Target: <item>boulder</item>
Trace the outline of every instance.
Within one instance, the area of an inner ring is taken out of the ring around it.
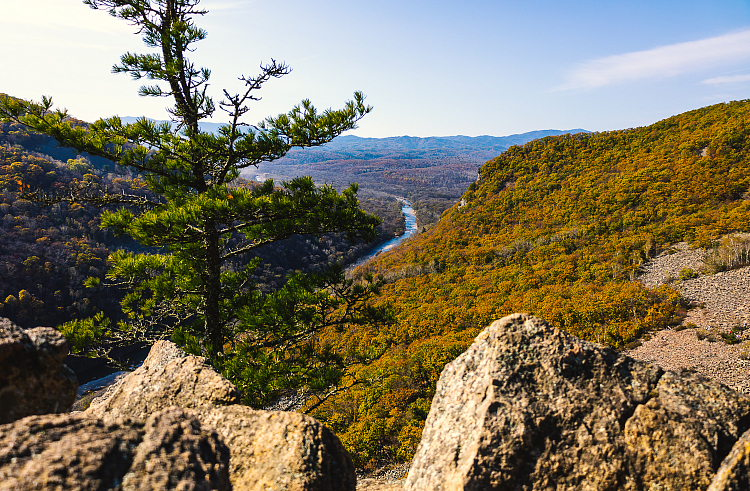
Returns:
[[[229,452],[214,431],[204,429],[195,417],[179,408],[171,408],[151,415],[144,425],[132,424],[111,425],[77,414],[30,416],[9,424],[0,426],[0,491],[93,489],[108,490],[176,489],[187,490],[229,490],[228,472]]]
[[[67,344],[63,336],[57,331],[48,327],[41,327],[25,330],[5,318],[0,318],[0,402],[0,424],[8,423],[30,415],[69,412],[74,402],[78,384],[73,372],[64,365],[63,361],[68,352]]]
[[[198,418],[202,426],[214,429],[228,448],[231,456],[229,473],[232,490],[338,491],[355,490],[356,477],[352,460],[336,436],[315,419],[298,413],[273,411],[260,411],[238,404],[239,394],[235,387],[212,368],[204,358],[187,355],[169,341],[161,341],[155,345],[141,367],[119,380],[100,397],[94,400],[83,414],[89,417],[101,419],[110,424],[143,424],[153,412],[175,405],[187,409]]]
[[[230,490],[229,471],[230,451],[212,427],[201,422],[195,414],[176,407],[172,407],[153,414],[145,421],[143,439],[135,451],[132,464],[123,478],[122,483],[122,491],[137,491],[145,489],[159,490],[164,489],[219,490]]]
[[[707,491],[745,491],[750,489],[750,429],[743,434],[743,435],[735,444],[732,450],[723,462],[713,479]]]
[[[443,370],[421,440],[403,489],[416,491],[439,490],[659,490],[707,489],[721,464],[750,425],[750,397],[690,373],[665,373],[659,368],[578,339],[552,328],[540,319],[524,314],[514,314],[492,324],[478,336],[471,347]],[[745,457],[738,457],[734,468],[740,469]]]
[[[327,428],[313,418],[299,413],[275,411],[257,411],[245,406],[236,405],[209,409],[200,408],[201,421],[214,427],[229,448],[232,456],[230,464],[230,476],[234,491],[276,490],[295,491],[320,490],[341,491],[354,490],[356,486],[356,474],[351,458],[337,437]]]
[[[119,379],[101,396],[93,400],[85,414],[90,417],[105,419],[112,422],[119,422],[130,420],[143,423],[153,412],[172,406],[187,408],[235,404],[239,402],[239,391],[211,366],[205,358],[188,355],[170,341],[159,341],[154,345],[144,363],[133,372]]]

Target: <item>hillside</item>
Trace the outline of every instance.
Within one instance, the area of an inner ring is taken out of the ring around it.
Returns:
[[[58,148],[51,138],[32,133],[14,124],[2,123],[0,127],[0,315],[9,318],[23,327],[52,326],[74,319],[86,317],[98,311],[111,315],[118,311],[118,295],[103,288],[85,288],[83,283],[88,276],[103,277],[109,252],[115,248],[135,246],[97,227],[100,210],[94,206],[59,203],[49,207],[40,207],[22,195],[38,188],[50,193],[64,193],[69,186],[107,182],[111,189],[126,192],[140,192],[140,182],[130,180],[131,176],[109,174],[105,167],[96,168],[93,161],[70,150]]]
[[[123,248],[130,250],[142,249],[138,244],[99,227],[99,216],[102,210],[92,205],[58,203],[51,206],[41,206],[26,195],[37,190],[50,194],[66,194],[69,188],[79,186],[102,186],[115,192],[146,193],[145,184],[129,171],[118,168],[105,159],[78,154],[75,150],[61,147],[50,137],[36,133],[16,124],[0,122],[0,314],[26,328],[40,325],[57,326],[67,321],[88,317],[100,311],[114,320],[121,317],[119,302],[125,292],[114,288],[85,288],[84,281],[90,276],[102,278],[107,268],[107,258],[112,251]],[[296,270],[314,271],[324,269],[332,260],[352,264],[374,246],[360,241],[352,243],[342,234],[327,234],[317,237],[296,235],[255,251],[262,261],[252,278],[261,289],[276,288],[285,282],[289,273]],[[398,201],[389,197],[371,198],[360,201],[365,209],[383,218],[376,242],[384,242],[403,232],[404,221]],[[252,186],[256,183],[238,180],[237,185]]]
[[[282,180],[298,175],[310,175],[318,182],[327,182],[341,189],[353,182],[359,183],[363,196],[395,195],[404,196],[411,200],[417,213],[419,228],[428,227],[437,221],[442,212],[454,204],[476,178],[479,166],[512,146],[547,136],[582,132],[586,130],[576,129],[567,131],[543,130],[501,137],[486,136],[474,137],[461,136],[424,138],[404,136],[385,138],[364,138],[348,135],[338,137],[323,147],[292,150],[283,158],[273,162],[261,164],[257,170],[244,174],[247,179],[270,177]]]
[[[744,101],[698,109],[645,127],[610,132],[549,137],[512,148],[482,166],[479,179],[433,228],[359,271],[384,274],[389,281],[381,300],[394,306],[396,321],[390,328],[352,335],[341,342],[380,347],[379,361],[353,374],[355,379],[366,381],[351,394],[331,402],[314,414],[336,429],[361,464],[409,458],[416,447],[441,368],[466,348],[480,330],[492,320],[513,312],[531,312],[578,337],[620,348],[645,333],[682,322],[689,306],[669,284],[649,289],[636,280],[642,265],[679,241],[710,248],[719,237],[730,232],[750,230],[750,102]]]

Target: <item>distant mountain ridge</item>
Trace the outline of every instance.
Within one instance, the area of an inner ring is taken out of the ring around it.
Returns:
[[[375,147],[379,148],[405,151],[412,150],[419,150],[438,149],[454,147],[479,148],[507,148],[513,145],[522,144],[535,139],[569,133],[588,133],[589,131],[583,129],[561,130],[540,130],[500,137],[485,135],[473,137],[461,135],[440,137],[426,137],[398,136],[381,138],[361,137],[354,135],[342,135],[325,146],[330,149],[353,149],[362,150]]]
[[[573,133],[588,133],[587,129],[575,129],[571,130],[541,130],[499,137],[485,135],[474,137],[460,135],[443,137],[423,137],[401,136],[381,138],[369,138],[350,135],[342,135],[324,146],[308,149],[296,149],[289,152],[287,156],[277,162],[281,165],[297,162],[307,163],[347,159],[376,159],[380,158],[401,159],[455,159],[462,162],[475,162],[479,164],[495,157],[510,147],[548,136]]]
[[[454,157],[463,160],[476,160],[480,163],[495,157],[513,145],[521,145],[536,139],[564,134],[589,133],[590,131],[578,128],[567,130],[539,130],[499,137],[486,135],[473,137],[460,135],[441,137],[426,137],[398,136],[381,138],[363,137],[352,135],[342,135],[322,147],[292,150],[284,159],[280,159],[279,164],[289,163],[288,160],[299,161],[308,163],[329,160],[352,159],[393,158],[424,158],[429,155],[438,158]],[[200,122],[199,126],[203,131],[215,133],[223,123]],[[125,123],[133,123],[139,118],[128,116],[120,118]]]
[[[499,137],[486,135],[473,137],[461,135],[441,137],[424,137],[400,136],[381,138],[360,137],[353,135],[342,135],[327,145],[332,148],[366,148],[371,146],[392,148],[401,150],[443,148],[451,146],[462,146],[471,148],[478,147],[507,148],[513,145],[522,144],[535,139],[569,133],[588,133],[589,131],[582,129],[560,130],[547,129],[549,130],[539,130]]]

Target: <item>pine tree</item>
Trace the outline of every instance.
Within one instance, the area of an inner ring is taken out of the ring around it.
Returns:
[[[207,93],[210,70],[196,67],[187,57],[194,43],[207,37],[206,31],[196,26],[193,20],[207,13],[198,6],[200,0],[83,0],[89,7],[102,10],[133,25],[152,52],[145,54],[125,53],[112,71],[155,82],[139,89],[139,95],[172,98],[171,123],[156,123],[144,118],[125,125],[117,116],[86,125],[72,119],[45,97],[38,103],[4,97],[0,102],[0,117],[55,137],[61,144],[112,161],[137,173],[148,185],[149,193],[124,195],[92,186],[72,189],[64,196],[37,196],[44,201],[85,201],[112,208],[101,215],[101,225],[130,236],[154,252],[115,251],[110,257],[109,282],[129,290],[122,303],[128,321],[107,329],[86,328],[86,335],[96,332],[112,345],[170,337],[209,357],[218,366],[231,366],[238,377],[251,366],[275,364],[295,376],[276,373],[289,387],[312,384],[312,377],[325,385],[338,380],[325,370],[325,360],[342,368],[342,358],[324,346],[315,352],[313,339],[323,328],[356,319],[359,314],[373,314],[362,302],[377,291],[377,283],[357,284],[345,281],[340,267],[320,276],[293,276],[282,290],[264,295],[248,280],[259,260],[249,258],[257,247],[297,234],[344,232],[371,240],[379,220],[359,209],[356,184],[339,193],[330,186],[317,187],[309,177],[296,178],[278,187],[270,180],[257,187],[233,185],[243,169],[283,157],[290,149],[322,145],[350,128],[371,110],[358,91],[342,110],[316,111],[309,99],[278,117],[269,117],[254,127],[241,122],[264,83],[290,73],[288,65],[274,61],[261,65],[258,77],[239,77],[244,89],[235,95],[225,90],[218,106],[229,118],[216,134],[202,132],[198,122],[213,115],[218,107]],[[267,400],[272,392],[261,386],[256,392]]]

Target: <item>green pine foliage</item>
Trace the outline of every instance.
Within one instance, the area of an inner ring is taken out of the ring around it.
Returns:
[[[379,283],[371,279],[356,283],[345,280],[340,267],[322,275],[296,276],[277,291],[261,291],[250,279],[261,260],[254,255],[262,246],[300,234],[342,233],[372,241],[380,220],[360,209],[354,184],[340,193],[330,186],[316,187],[311,178],[296,178],[277,186],[271,180],[260,186],[236,186],[240,170],[280,158],[291,149],[322,145],[352,127],[371,110],[360,92],[340,110],[318,111],[307,99],[287,113],[267,118],[254,127],[241,122],[260,88],[268,81],[289,74],[290,68],[273,60],[261,67],[258,77],[240,77],[244,89],[235,95],[226,91],[218,106],[207,92],[210,70],[195,66],[187,56],[207,33],[193,22],[207,12],[199,8],[199,0],[84,0],[87,5],[130,23],[152,51],[146,54],[125,53],[112,70],[154,82],[140,88],[139,95],[170,98],[172,124],[141,119],[126,125],[117,116],[87,125],[69,117],[65,111],[54,109],[50,97],[34,103],[6,97],[0,98],[0,118],[51,136],[66,146],[109,161],[138,175],[149,192],[135,193],[115,192],[93,180],[59,193],[35,195],[41,203],[82,202],[116,209],[103,212],[100,225],[118,235],[128,235],[147,249],[140,251],[118,250],[109,255],[105,282],[126,290],[122,305],[126,320],[110,326],[104,318],[62,326],[76,347],[96,339],[104,348],[171,337],[192,351],[206,356],[230,377],[253,373],[247,368],[284,360],[287,367],[260,381],[263,387],[247,382],[246,403],[262,404],[285,391],[313,390],[322,385],[337,385],[340,372],[310,369],[304,376],[287,377],[285,373],[310,360],[345,359],[333,344],[321,342],[320,331],[332,326],[338,329],[383,317],[381,312],[368,307],[365,302],[378,292]],[[229,121],[215,134],[201,132],[198,122],[213,114],[219,106]],[[93,287],[103,282],[95,277],[88,284]],[[281,309],[277,319],[266,310]]]
[[[463,201],[444,213],[435,227],[409,241],[406,245],[362,268],[362,272],[385,275],[388,282],[379,301],[393,306],[397,322],[356,341],[388,347],[375,363],[359,368],[354,375],[372,383],[355,387],[352,393],[328,401],[312,413],[334,427],[359,465],[407,459],[413,455],[442,366],[467,348],[477,334],[493,320],[514,312],[532,312],[561,329],[582,338],[620,349],[647,331],[663,328],[679,320],[686,306],[678,294],[666,286],[650,289],[635,281],[640,265],[675,242],[686,240],[695,246],[710,246],[725,233],[750,230],[750,102],[744,101],[713,106],[682,114],[646,127],[610,132],[549,137],[511,148],[482,167],[480,180],[463,195]]]

